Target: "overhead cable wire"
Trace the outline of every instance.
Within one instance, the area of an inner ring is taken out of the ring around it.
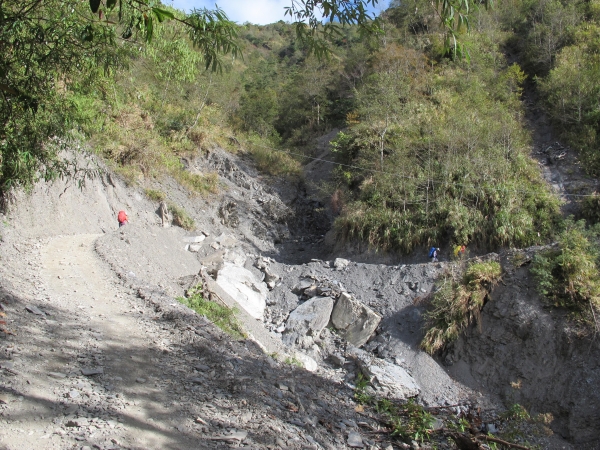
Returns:
[[[250,145],[267,149],[286,154],[321,162],[358,170],[374,173],[378,173],[397,177],[398,178],[436,182],[440,184],[449,185],[460,186],[464,188],[477,188],[478,186],[472,184],[458,183],[460,182],[451,183],[447,180],[443,180],[439,178],[423,178],[405,175],[395,172],[390,172],[382,170],[357,166],[324,159],[290,151],[254,143]],[[486,189],[499,192],[512,192],[526,194],[536,194],[536,191],[504,188],[494,188],[490,186]],[[575,197],[579,198],[594,197],[596,194],[573,194],[565,192],[559,192],[558,195],[562,197]]]

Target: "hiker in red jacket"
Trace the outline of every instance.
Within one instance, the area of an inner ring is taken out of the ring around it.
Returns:
[[[120,212],[119,210],[118,217],[119,227],[121,227],[127,224],[128,224],[128,217],[126,211],[121,210]]]

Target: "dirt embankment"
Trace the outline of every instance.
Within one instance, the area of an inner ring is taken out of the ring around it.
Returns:
[[[507,405],[518,403],[524,406],[534,415],[541,413],[552,413],[552,429],[576,444],[577,448],[599,448],[600,435],[600,343],[591,336],[581,336],[569,321],[567,312],[547,307],[537,293],[535,282],[528,270],[534,250],[506,252],[501,260],[505,275],[502,283],[492,292],[491,297],[482,314],[480,326],[469,329],[445,356],[444,360],[452,376],[473,389],[497,393]]]

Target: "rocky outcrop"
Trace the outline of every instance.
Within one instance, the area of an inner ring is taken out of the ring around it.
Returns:
[[[253,317],[262,320],[266,304],[266,299],[268,291],[264,283],[255,279],[254,275],[248,270],[242,267],[231,265],[225,265],[218,273],[216,280],[217,284],[226,292],[235,299],[237,303]]]

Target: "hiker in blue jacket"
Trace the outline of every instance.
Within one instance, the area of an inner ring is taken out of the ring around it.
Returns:
[[[440,249],[432,246],[429,252],[429,257],[432,261],[433,262],[438,262],[438,254],[440,250]]]

